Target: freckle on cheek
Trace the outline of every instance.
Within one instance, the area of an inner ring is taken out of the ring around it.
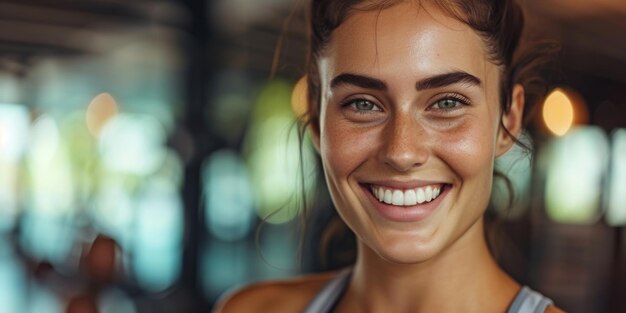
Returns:
[[[461,173],[458,174],[474,173],[480,171],[487,164],[492,161],[489,156],[490,147],[486,135],[477,129],[465,126],[460,126],[445,132],[440,133],[437,139],[439,149],[441,157],[451,166]]]

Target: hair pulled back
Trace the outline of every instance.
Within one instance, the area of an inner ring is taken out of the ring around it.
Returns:
[[[512,90],[517,83],[524,87],[524,125],[532,117],[537,103],[543,99],[548,90],[548,85],[540,73],[547,63],[551,63],[559,48],[559,44],[552,41],[545,41],[529,45],[522,51],[518,51],[524,25],[524,17],[521,7],[513,0],[311,0],[309,11],[309,41],[310,45],[306,75],[307,94],[306,98],[308,103],[306,112],[300,118],[300,137],[302,138],[307,127],[319,133],[319,120],[321,101],[321,84],[318,65],[318,60],[322,57],[335,29],[341,25],[352,13],[359,11],[382,10],[404,1],[416,1],[420,6],[427,1],[473,29],[483,40],[489,60],[500,67],[500,82],[499,91],[501,116],[510,110]],[[355,251],[348,251],[354,248],[354,237],[344,223],[336,215],[325,228],[320,242],[323,262],[329,261],[327,253],[334,246],[341,246],[341,250],[345,250],[342,257],[335,258],[334,263],[350,264],[353,260]],[[489,245],[493,253],[498,254],[495,235],[498,222],[496,221],[491,230],[486,233]],[[511,183],[505,175],[496,171],[493,176],[503,179],[510,195],[509,206],[512,206],[513,194]],[[501,120],[500,126],[516,143],[530,154],[531,148],[520,141],[506,129]],[[306,208],[303,218],[307,219]]]
[[[538,45],[531,50],[515,58],[515,54],[519,44],[524,24],[524,17],[520,6],[513,0],[346,0],[312,0],[310,8],[310,48],[308,57],[307,78],[307,92],[308,110],[301,120],[307,125],[317,131],[319,126],[321,86],[317,61],[322,55],[326,46],[330,40],[334,30],[342,24],[350,14],[356,11],[371,10],[382,10],[403,1],[415,1],[420,2],[429,1],[453,17],[466,24],[479,34],[484,42],[491,61],[495,64],[501,66],[500,100],[502,115],[510,110],[512,89],[515,84],[524,85],[526,102],[525,113],[532,108],[532,104],[545,94],[545,86],[537,88],[537,76],[535,72],[538,64],[543,64],[546,55],[552,54],[557,48],[554,44]],[[513,138],[519,144],[525,146]]]

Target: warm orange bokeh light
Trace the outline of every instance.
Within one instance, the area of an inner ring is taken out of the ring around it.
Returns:
[[[549,94],[544,103],[543,108],[543,120],[548,129],[557,136],[563,136],[571,128],[574,122],[574,117],[575,111],[573,103],[564,90],[557,88]]]
[[[109,93],[103,93],[98,95],[92,100],[87,109],[86,114],[86,123],[89,130],[91,134],[97,137],[99,135],[102,128],[111,117],[115,116],[118,112],[118,106],[116,101]]]
[[[302,76],[304,77],[300,78],[294,87],[291,99],[292,109],[294,113],[297,117],[304,115],[308,111],[307,98],[307,76]]]

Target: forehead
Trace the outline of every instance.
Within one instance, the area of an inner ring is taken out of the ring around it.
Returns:
[[[497,67],[489,62],[484,43],[475,31],[464,23],[450,16],[435,6],[426,3],[420,4],[415,1],[406,1],[382,10],[354,10],[348,17],[334,32],[321,61],[321,68],[327,68],[332,76],[344,72],[355,72],[372,75],[383,79],[387,76],[394,77],[412,76],[413,83],[421,77],[438,74],[452,70],[461,70],[482,78],[486,78],[488,70]]]

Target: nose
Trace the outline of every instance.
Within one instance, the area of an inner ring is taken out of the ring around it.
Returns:
[[[394,116],[385,127],[382,136],[382,146],[379,153],[379,156],[382,162],[399,172],[405,172],[422,165],[426,162],[429,156],[429,144],[427,135],[423,125],[411,114],[403,114],[401,113]]]

